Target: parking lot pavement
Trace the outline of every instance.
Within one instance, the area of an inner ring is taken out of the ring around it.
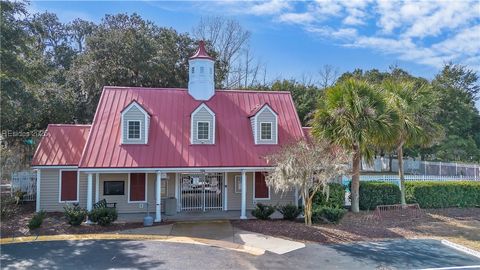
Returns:
[[[277,254],[266,251],[264,255],[257,256],[210,246],[156,241],[94,240],[84,240],[82,241],[63,241],[35,242],[1,245],[1,258],[2,269],[113,269],[117,268],[128,269],[279,269],[408,269],[443,268],[466,266],[472,267],[476,265],[480,270],[480,259],[449,248],[434,240],[400,240],[330,245],[306,244],[306,247],[283,254]]]

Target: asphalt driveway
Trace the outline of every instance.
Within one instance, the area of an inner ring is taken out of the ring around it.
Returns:
[[[480,268],[480,259],[457,251],[442,245],[438,240],[403,240],[335,245],[328,245],[308,244],[303,248],[282,255],[267,252],[263,255],[257,256],[208,246],[155,241],[85,240],[83,241],[59,241],[10,244],[1,246],[1,261],[2,269],[113,269],[117,268],[128,269],[305,269],[416,269],[468,266],[472,267],[476,265]]]

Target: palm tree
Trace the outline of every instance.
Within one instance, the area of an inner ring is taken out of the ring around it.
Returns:
[[[366,82],[353,79],[347,79],[326,90],[323,96],[319,98],[317,111],[315,111],[314,118],[312,122],[314,136],[326,139],[332,143],[352,152],[352,186],[351,184],[352,205],[351,209],[354,213],[359,211],[359,190],[360,168],[361,158],[372,161],[375,151],[375,146],[382,142],[389,140],[391,136],[392,119],[394,115],[388,106],[386,106],[385,99],[382,92],[378,90]]]
[[[428,146],[441,136],[441,126],[434,121],[436,100],[431,89],[427,84],[423,83],[419,85],[411,81],[386,80],[382,84],[382,88],[385,92],[387,104],[397,114],[396,122],[393,129],[394,135],[393,139],[389,144],[390,147],[397,151],[398,159],[398,171],[400,180],[401,198],[401,204],[406,206],[405,189],[405,182],[403,160],[403,151],[404,147],[422,146],[424,147]]]

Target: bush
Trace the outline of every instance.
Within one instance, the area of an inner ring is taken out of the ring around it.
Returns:
[[[270,219],[270,217],[275,211],[275,207],[268,205],[260,204],[262,203],[257,203],[256,208],[251,212],[254,217],[261,220],[266,220]]]
[[[85,219],[87,215],[87,211],[79,206],[78,204],[73,204],[75,205],[68,205],[64,207],[64,214],[67,220],[67,221],[70,225],[77,226],[81,224]]]
[[[399,204],[401,201],[401,195],[399,187],[395,184],[390,183],[386,182],[364,181],[360,182],[359,191],[359,206],[361,210],[374,210],[377,205],[388,205]]]
[[[315,223],[333,223],[337,224],[343,217],[347,211],[346,210],[342,208],[326,207],[316,207],[312,212],[312,222]]]
[[[43,221],[46,216],[46,212],[42,211],[35,213],[31,220],[29,221],[27,225],[29,229],[29,230],[33,230],[39,228],[43,222]]]
[[[317,192],[314,197],[313,200],[313,205],[315,209],[315,207],[326,206],[336,208],[343,208],[345,201],[345,191],[344,186],[338,183],[329,183],[328,186],[329,188],[328,199],[327,201],[327,196],[326,192],[324,195],[323,190]]]
[[[10,218],[15,215],[18,209],[18,207],[16,203],[15,197],[9,196],[1,196],[0,207],[0,215],[2,220],[5,219],[5,220]]]
[[[288,204],[283,206],[277,207],[277,210],[283,215],[283,219],[292,221],[294,220],[302,213],[302,209],[296,206],[291,204]]]
[[[90,220],[102,226],[105,226],[110,224],[116,220],[118,216],[117,211],[115,208],[96,208],[98,209],[93,209],[88,215]]]
[[[460,181],[437,182],[429,181],[409,181],[405,183],[406,189],[406,199],[408,203],[418,203],[421,208],[434,208],[457,207],[480,207],[480,182]]]

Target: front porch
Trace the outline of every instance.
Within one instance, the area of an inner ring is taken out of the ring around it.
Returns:
[[[163,171],[133,170],[113,170],[98,172],[85,172],[87,180],[86,190],[87,204],[86,209],[91,211],[94,202],[104,199],[108,202],[116,202],[119,215],[119,221],[142,221],[148,211],[156,222],[171,220],[204,220],[227,219],[246,219],[252,217],[249,210],[253,208],[257,202],[275,205],[280,204],[293,203],[297,201],[293,191],[287,194],[275,194],[266,186],[264,178],[258,172],[266,172],[265,167],[257,170],[232,170],[223,172],[216,170]],[[174,202],[172,211],[172,201]]]

